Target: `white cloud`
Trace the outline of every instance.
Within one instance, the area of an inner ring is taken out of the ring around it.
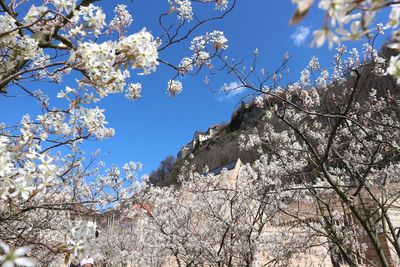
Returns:
[[[244,87],[240,87],[242,86],[237,82],[235,81],[228,84],[224,84],[221,88],[222,91],[226,92],[230,95],[236,95],[242,93],[245,89]]]
[[[235,81],[233,82],[228,83],[230,84],[224,84],[220,89],[220,96],[218,99],[222,101],[222,100],[229,99],[233,98],[233,97],[241,94],[246,91],[246,88],[240,86],[242,85]]]
[[[294,32],[290,37],[292,39],[295,46],[300,46],[304,44],[311,31],[311,29],[310,27],[300,26],[296,28]]]

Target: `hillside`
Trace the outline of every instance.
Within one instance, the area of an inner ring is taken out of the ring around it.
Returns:
[[[262,105],[255,104],[254,98],[247,102],[242,102],[232,115],[229,123],[222,125],[216,125],[212,126],[205,132],[195,132],[193,140],[183,147],[177,156],[176,160],[171,156],[162,162],[159,169],[153,172],[150,177],[150,181],[154,184],[161,186],[167,186],[173,184],[177,184],[177,178],[184,163],[186,162],[198,172],[202,172],[207,165],[209,170],[217,168],[240,158],[243,163],[250,163],[256,160],[260,156],[259,152],[250,150],[245,151],[240,148],[239,144],[241,135],[247,135],[253,133],[256,128],[260,134],[265,126],[265,121],[264,116],[269,111],[273,105],[283,105],[276,100],[272,103],[266,97],[262,97],[263,101]],[[356,96],[358,102],[362,103],[370,90],[373,88],[377,90],[377,96],[395,100],[400,91],[399,87],[391,77],[387,76],[376,76],[373,72],[373,65],[360,70],[362,77],[360,82],[362,89]],[[326,112],[339,113],[342,107],[338,98],[344,106],[349,93],[345,91],[352,86],[351,76],[347,81],[341,84],[331,84],[329,90],[317,91],[321,98],[325,99],[325,105],[320,107],[321,112]],[[288,88],[282,90],[281,95],[289,93],[293,102],[300,101],[300,97],[301,91],[307,89],[291,89],[289,85]],[[393,50],[385,48],[381,52],[384,58],[389,58],[393,54]],[[272,126],[276,129],[280,129],[282,122],[276,121]],[[334,123],[320,118],[318,120],[322,123]]]

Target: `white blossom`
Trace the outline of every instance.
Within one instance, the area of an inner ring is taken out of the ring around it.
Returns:
[[[193,13],[192,8],[191,1],[187,0],[168,0],[168,2],[171,7],[172,12],[173,11],[176,11],[177,15],[180,20],[189,20],[189,21],[193,19]]]
[[[396,55],[398,56],[392,56],[390,59],[388,68],[386,70],[386,74],[388,74],[392,76],[396,79],[397,83],[400,84],[400,55]]]
[[[180,81],[176,80],[169,80],[168,85],[167,91],[169,95],[174,96],[182,92],[182,83]]]
[[[310,61],[308,65],[308,68],[312,71],[319,71],[320,69],[319,59],[317,57],[313,56]]]
[[[2,256],[0,253],[0,263],[2,263],[2,267],[6,267],[23,266],[28,267],[35,266],[35,260],[26,256],[26,254],[30,251],[30,247],[21,247],[14,249],[16,250],[10,249],[10,247],[1,241],[0,240],[0,245],[1,251],[2,249],[4,253]]]
[[[100,7],[98,7],[92,4],[87,5],[89,6],[81,6],[79,13],[81,15],[86,27],[92,29],[95,35],[99,35],[106,24],[105,21],[105,15]]]
[[[116,31],[121,35],[119,36],[124,36],[127,28],[130,26],[133,20],[131,15],[130,14],[127,9],[127,5],[120,4],[116,6],[114,10],[115,16],[110,23],[108,27],[108,32]]]
[[[179,69],[179,73],[183,75],[193,70],[193,64],[194,64],[192,59],[188,57],[183,57],[178,67]]]
[[[229,1],[227,0],[208,0],[210,1],[214,1],[215,3],[215,8],[222,11],[223,10],[224,10],[228,7]]]
[[[224,33],[220,31],[214,31],[206,35],[207,36],[206,39],[209,39],[215,49],[227,49],[227,43],[228,41],[224,35]]]
[[[158,64],[158,53],[157,49],[158,47],[157,43],[153,38],[150,32],[149,32],[144,28],[139,32],[128,36],[120,40],[117,45],[118,51],[124,54],[128,60],[130,60],[132,68],[139,68],[143,70],[143,74],[148,74],[151,72],[155,71]]]
[[[140,98],[141,96],[142,85],[140,83],[136,83],[132,84],[133,83],[129,84],[125,94],[126,98],[130,100],[136,100]]]

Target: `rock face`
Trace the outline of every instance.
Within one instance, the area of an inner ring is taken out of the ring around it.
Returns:
[[[182,148],[177,155],[177,161],[175,165],[180,166],[183,161],[189,161],[191,166],[196,165],[196,171],[201,171],[206,166],[210,169],[214,169],[236,160],[239,158],[246,163],[255,160],[257,157],[256,153],[249,151],[240,151],[239,146],[240,135],[243,134],[251,133],[253,129],[261,126],[262,122],[262,117],[266,110],[257,107],[254,103],[246,103],[242,102],[238,109],[233,113],[230,123],[223,125],[214,125],[204,132],[196,131],[194,134],[193,140],[184,146]],[[189,157],[189,155],[193,155],[193,157]]]

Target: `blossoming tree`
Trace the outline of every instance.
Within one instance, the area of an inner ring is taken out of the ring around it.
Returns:
[[[80,147],[85,140],[103,139],[114,136],[114,129],[108,127],[104,112],[99,101],[111,94],[124,94],[129,99],[134,100],[140,97],[142,87],[133,74],[153,75],[160,63],[170,67],[174,74],[172,79],[165,84],[170,95],[177,95],[182,89],[182,83],[176,78],[189,72],[195,73],[202,67],[212,68],[212,60],[227,48],[227,40],[221,31],[210,31],[198,37],[193,36],[196,32],[203,31],[208,22],[221,19],[235,7],[235,1],[205,0],[196,1],[182,0],[165,1],[165,11],[159,18],[161,36],[153,36],[150,30],[145,28],[133,33],[128,29],[132,22],[132,17],[124,4],[115,7],[115,18],[108,20],[100,5],[96,5],[94,0],[71,1],[67,0],[50,0],[31,3],[27,1],[0,0],[0,95],[5,97],[24,94],[37,100],[39,116],[26,115],[13,125],[1,124],[0,129],[0,237],[2,241],[0,262],[11,265],[15,264],[31,266],[33,261],[18,258],[28,250],[14,250],[19,246],[29,246],[35,249],[31,253],[42,266],[51,265],[57,255],[62,254],[68,264],[70,253],[78,254],[85,250],[84,243],[93,237],[96,225],[79,219],[71,220],[71,216],[79,215],[84,210],[94,212],[113,205],[117,205],[131,198],[140,186],[135,173],[141,165],[130,161],[121,170],[115,166],[103,171],[101,165],[95,165],[96,154],[86,158]],[[193,55],[171,63],[163,59],[170,49],[193,37],[191,48]],[[65,84],[65,88],[57,93],[57,100],[48,96],[53,94],[48,86],[45,92],[38,88],[38,81]],[[194,15],[197,6],[210,6],[209,16]]]

